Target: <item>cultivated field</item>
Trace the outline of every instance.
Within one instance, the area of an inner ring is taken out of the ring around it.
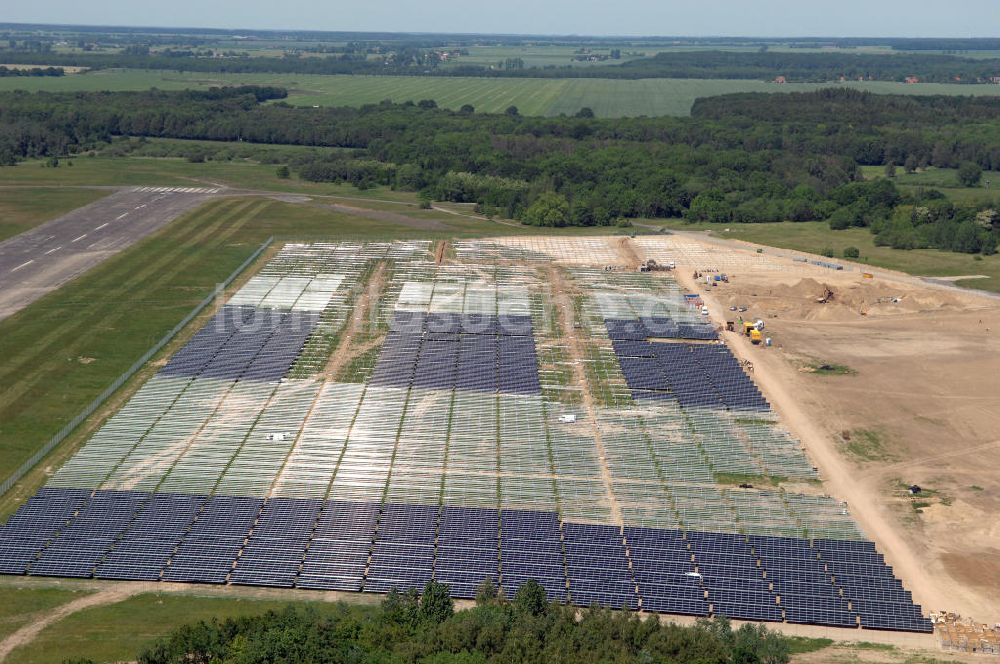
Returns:
[[[511,105],[517,106],[522,114],[550,116],[575,113],[583,107],[591,107],[598,116],[607,117],[672,115],[686,116],[696,98],[738,92],[782,92],[805,91],[838,85],[888,94],[1000,95],[1000,85],[901,84],[884,82],[774,85],[765,81],[705,79],[652,79],[630,80],[596,79],[508,79],[441,77],[357,76],[226,74],[130,70],[106,70],[68,77],[18,79],[0,78],[0,90],[33,90],[67,91],[127,90],[205,88],[223,85],[261,84],[287,87],[291,93],[288,102],[301,105],[356,106],[390,100],[398,102],[434,99],[440,106],[455,109],[467,103],[484,112],[501,112]]]

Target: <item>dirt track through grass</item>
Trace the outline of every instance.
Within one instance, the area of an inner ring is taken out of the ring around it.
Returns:
[[[141,592],[151,590],[138,584],[115,586],[77,599],[57,607],[34,620],[11,634],[0,642],[0,661],[4,661],[14,649],[30,643],[45,629],[72,614],[91,607],[103,605],[121,601]]]

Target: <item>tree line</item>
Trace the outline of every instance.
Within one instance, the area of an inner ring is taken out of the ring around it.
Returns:
[[[987,82],[1000,75],[1000,58],[974,58],[933,53],[904,53],[880,54],[841,52],[823,53],[763,50],[756,52],[718,50],[661,52],[653,56],[600,67],[577,67],[570,65],[514,66],[505,61],[499,66],[472,64],[441,65],[435,49],[407,43],[396,43],[373,49],[354,50],[318,57],[271,57],[246,54],[236,57],[206,57],[190,51],[150,52],[134,46],[117,53],[45,53],[45,64],[60,66],[78,66],[93,69],[121,68],[222,73],[327,74],[505,77],[545,78],[596,78],[619,79],[672,78],[772,80],[780,76],[791,82],[827,82],[841,80],[903,81],[916,76],[920,82],[967,84]],[[10,51],[3,57],[9,64],[36,64],[39,56],[30,52]],[[370,56],[370,50],[380,51],[384,55]]]
[[[269,662],[322,662],[456,664],[518,663],[585,664],[592,662],[638,663],[642,662],[722,664],[783,664],[789,661],[789,640],[761,625],[744,625],[734,630],[726,619],[702,620],[691,626],[660,622],[656,616],[642,618],[631,612],[596,608],[583,610],[547,602],[543,587],[532,581],[523,584],[511,601],[506,601],[488,580],[480,587],[474,608],[456,612],[446,586],[431,581],[422,592],[391,592],[377,608],[340,605],[320,609],[293,607],[254,616],[197,622],[177,629],[138,653],[139,664],[205,664],[228,661],[249,664]]]
[[[609,225],[640,217],[678,217],[716,223],[826,220],[834,227],[865,226],[894,246],[928,246],[965,251],[994,252],[999,231],[982,213],[989,205],[973,204],[942,209],[940,192],[899,189],[890,178],[865,182],[858,166],[897,164],[910,171],[929,166],[1000,170],[1000,98],[890,97],[837,89],[797,95],[733,95],[699,101],[691,118],[635,118],[603,120],[582,113],[574,117],[523,117],[513,108],[502,114],[480,114],[470,107],[457,111],[441,110],[430,100],[401,104],[385,103],[356,108],[301,108],[283,103],[284,89],[245,87],[204,91],[88,93],[9,93],[0,95],[0,163],[83,151],[120,135],[348,148],[299,155],[287,165],[303,179],[352,183],[362,188],[379,185],[420,192],[437,200],[475,203],[482,212],[538,225]],[[935,214],[905,215],[899,210],[934,208]],[[911,222],[914,233],[900,232],[903,221]],[[962,243],[949,241],[960,230]]]
[[[23,68],[0,65],[0,77],[57,77],[65,75],[64,69],[59,67],[31,67]]]

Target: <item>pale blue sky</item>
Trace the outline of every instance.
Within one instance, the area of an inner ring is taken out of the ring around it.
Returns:
[[[373,31],[509,33],[526,34],[784,36],[879,36],[1000,37],[1000,0],[954,0],[945,3],[926,0],[628,0],[308,0],[70,0],[43,0],[32,2],[5,0],[0,7],[0,22],[27,22],[117,25]]]

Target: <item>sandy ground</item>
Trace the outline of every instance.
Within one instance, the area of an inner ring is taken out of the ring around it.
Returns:
[[[324,370],[328,381],[332,381],[347,366],[354,357],[370,349],[371,343],[380,343],[382,339],[374,340],[367,345],[359,346],[353,340],[362,333],[365,324],[372,321],[372,317],[377,313],[376,308],[381,293],[385,287],[385,278],[386,266],[385,262],[380,262],[370,278],[366,288],[359,296],[352,310],[352,316],[336,349],[332,352],[328,363]]]
[[[926,611],[952,611],[989,623],[1000,621],[1000,472],[1000,316],[1000,300],[879,271],[873,279],[865,279],[860,271],[839,272],[788,261],[781,269],[754,269],[751,261],[742,271],[730,273],[730,283],[711,288],[694,281],[691,267],[679,262],[676,276],[690,289],[703,293],[717,322],[737,318],[729,306],[749,306],[745,319],[763,319],[774,348],[754,347],[745,338],[729,333],[726,340],[739,356],[755,362],[755,379],[788,425],[802,439],[823,477],[827,492],[849,502],[852,513]],[[847,438],[857,441],[861,430],[875,432],[882,447],[858,455]],[[849,375],[823,375],[809,371],[810,365],[844,365]],[[930,495],[911,497],[904,489],[912,483],[930,490]],[[832,301],[818,302],[831,290]]]
[[[558,268],[553,265],[549,267],[547,274],[554,302],[573,366],[576,383],[584,388],[581,391],[584,408],[587,414],[587,421],[594,439],[606,493],[611,509],[612,520],[616,524],[623,524],[623,517],[613,489],[613,478],[606,460],[607,456],[597,418],[596,408],[590,391],[587,387],[587,380],[583,362],[585,354],[580,346],[580,341],[576,333],[573,302],[571,298],[569,285]]]

